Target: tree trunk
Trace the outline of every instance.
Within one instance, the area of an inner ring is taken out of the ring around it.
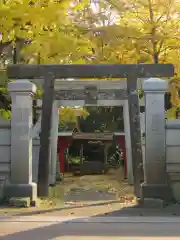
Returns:
[[[153,51],[153,58],[154,64],[158,64],[159,62],[159,54],[157,50],[157,43],[155,37],[156,39],[156,28],[154,19],[154,15],[153,11],[152,4],[151,0],[148,0],[149,8],[149,16],[152,27],[151,32],[151,40]]]

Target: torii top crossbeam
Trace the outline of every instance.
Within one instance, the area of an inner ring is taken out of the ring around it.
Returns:
[[[174,75],[174,68],[172,64],[94,64],[81,65],[75,64],[77,65],[71,64],[67,65],[63,64],[59,65],[30,65],[18,64],[16,65],[9,65],[7,68],[7,74],[9,78],[16,79],[27,79],[42,78],[48,73],[52,73],[55,78],[126,78],[133,72],[136,76],[138,78],[161,77],[170,77]]]

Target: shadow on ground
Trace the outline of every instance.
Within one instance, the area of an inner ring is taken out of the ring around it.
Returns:
[[[152,216],[153,217],[164,216],[165,221],[167,216],[175,215],[180,215],[180,206],[175,204],[175,205],[167,207],[163,209],[143,209],[136,206],[128,207],[122,209],[118,211],[109,212],[105,214],[93,216],[93,217],[71,220],[62,223],[58,223],[52,222],[50,226],[41,227],[25,231],[3,236],[2,240],[15,240],[24,239],[28,240],[32,239],[45,240],[55,239],[59,237],[71,236],[98,237],[111,237],[118,236],[143,237],[148,236],[165,237],[175,237],[180,236],[179,226],[179,222],[152,222],[154,221],[148,222],[142,218],[147,219],[148,215],[150,220]],[[131,222],[131,218],[126,218],[130,220],[129,222],[122,222],[116,221],[120,217],[124,217],[122,216],[129,217],[141,216],[140,222]],[[93,221],[98,218],[102,218],[106,217],[112,220],[110,221],[104,222]],[[175,220],[180,218],[174,217]],[[89,221],[86,220],[89,219]]]
[[[58,207],[42,210],[42,209],[35,211],[19,213],[9,217],[5,217],[0,227],[4,224],[7,218],[11,220],[12,217],[12,223],[9,221],[6,226],[10,227],[14,222],[16,217],[21,219],[20,224],[24,224],[28,227],[31,223],[23,222],[23,217],[28,216],[34,216],[33,222],[37,223],[38,227],[38,215],[45,218],[52,217],[55,212],[61,213],[62,210],[69,209],[83,209],[84,212],[86,207],[101,206],[105,206],[105,213],[94,216],[88,218],[90,221],[87,223],[87,217],[81,218],[82,222],[77,216],[77,220],[70,220],[62,223],[55,221],[49,222],[49,226],[39,227],[3,236],[1,239],[8,240],[17,240],[21,239],[32,240],[30,239],[46,240],[55,239],[59,237],[72,236],[83,236],[86,240],[86,236],[93,237],[99,237],[127,236],[180,236],[180,232],[179,223],[158,223],[152,222],[150,223],[144,222],[145,217],[173,217],[180,216],[180,205],[176,204],[162,209],[144,209],[134,205],[130,204],[123,208],[123,201],[115,198],[114,194],[109,194],[107,199],[104,192],[100,198],[101,202],[88,203],[86,199],[90,200],[92,196],[92,188],[94,192],[94,186],[93,182],[96,182],[96,187],[101,188],[101,189],[108,185],[110,176],[104,182],[104,176],[100,177],[98,184],[93,177],[86,177],[81,178],[78,182],[71,184],[71,182],[67,184],[65,191],[70,193],[66,196],[66,200],[72,200],[79,201],[79,205],[62,207]],[[132,192],[124,182],[123,187],[118,185],[117,181],[114,180],[113,189],[115,184],[118,188],[118,198],[128,194],[126,192]],[[141,217],[142,221],[141,223],[128,222],[128,223],[116,221],[120,217],[127,217],[129,220],[132,217]],[[79,188],[87,187],[87,184],[89,189],[86,193],[86,198],[82,195],[86,192],[82,192],[74,198],[74,194],[72,197],[72,189],[75,189],[77,194]],[[119,210],[113,211],[109,204],[118,204]],[[100,220],[105,217],[111,219],[110,222],[101,222]],[[55,217],[58,221],[64,217],[56,215]],[[100,192],[98,191],[98,196],[93,197],[93,199],[97,200]],[[80,205],[82,200],[84,200],[84,204]],[[109,189],[112,188],[110,185]]]
[[[134,204],[134,205],[127,207],[121,208],[120,210],[108,212],[107,213],[98,215],[99,218],[100,217],[124,217],[141,216],[149,217],[154,216],[161,217],[176,216],[180,216],[180,204],[174,204],[167,206],[163,208],[144,208]],[[97,216],[93,216],[96,217],[98,217]]]
[[[14,215],[8,216],[7,215],[6,220],[7,218],[11,218],[16,216],[16,217],[38,215],[40,214],[51,213],[53,214],[55,212],[65,210],[77,209],[89,207],[98,206],[106,206],[106,205],[108,206],[109,204],[120,203],[120,201],[118,200],[112,200],[112,201],[96,203],[89,204],[85,204],[77,206],[70,206],[66,207],[54,208],[42,210],[43,209],[38,210],[25,212],[16,214],[16,212]]]

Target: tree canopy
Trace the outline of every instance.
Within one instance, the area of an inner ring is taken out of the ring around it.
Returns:
[[[7,0],[1,1],[0,8],[0,32],[2,35],[2,42],[8,42],[15,48],[19,39],[30,40],[26,42],[26,46],[22,49],[18,49],[23,55],[23,60],[27,63],[62,63],[76,60],[89,51],[89,40],[80,33],[73,23],[73,19],[71,16],[76,10],[82,8],[86,2],[80,3],[74,1],[74,5],[70,0],[60,0],[62,1],[54,0],[40,0],[36,1],[24,0]]]
[[[101,0],[71,0],[2,0],[0,3],[0,27],[1,39],[0,44],[1,64],[1,68],[5,68],[7,63],[34,63],[38,64],[51,63],[89,63],[171,63],[175,65],[176,74],[169,82],[169,89],[172,95],[171,102],[172,100],[173,111],[180,106],[179,96],[180,58],[180,4],[178,0],[107,0],[109,1]],[[64,119],[75,119],[72,113],[73,109],[68,108],[61,111]],[[65,118],[65,112],[70,115]]]

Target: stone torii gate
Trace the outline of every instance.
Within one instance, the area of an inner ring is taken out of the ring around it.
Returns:
[[[41,196],[47,196],[48,192],[48,178],[49,166],[48,162],[50,150],[51,118],[54,98],[59,99],[61,106],[74,106],[73,101],[75,101],[77,106],[88,105],[115,106],[126,104],[126,115],[129,111],[130,133],[130,137],[127,141],[128,146],[131,146],[130,151],[130,157],[132,154],[132,160],[133,174],[135,193],[137,197],[140,197],[140,184],[142,180],[142,166],[142,158],[141,139],[139,113],[139,103],[137,89],[137,78],[164,77],[170,77],[174,75],[174,70],[173,65],[169,64],[163,65],[159,64],[121,65],[116,64],[114,65],[104,64],[102,65],[12,65],[8,66],[7,72],[9,79],[19,79],[19,85],[20,83],[20,79],[27,79],[31,80],[36,79],[44,79],[44,90],[42,108],[42,114],[39,161],[39,167],[42,169],[40,179],[39,186],[41,186]],[[55,79],[67,79],[70,78],[121,78],[125,78],[128,80],[116,81],[95,81],[60,81],[58,87],[55,83]],[[14,136],[19,130],[23,135],[21,127],[23,130],[29,132],[29,120],[27,117],[27,124],[24,126],[13,125],[13,120],[11,125]],[[12,99],[12,119],[18,117],[17,114],[21,114],[13,112],[13,102],[20,101],[23,99]],[[23,87],[30,87],[27,82],[22,81],[21,89],[23,90]],[[11,82],[9,86],[12,98],[13,98],[12,88],[15,83]],[[16,144],[16,150],[13,151],[21,152],[21,145]],[[28,102],[22,102],[21,105],[25,104],[29,105],[30,96],[25,100]],[[26,147],[29,149],[30,139],[23,139],[26,140]],[[17,182],[18,188],[23,187],[21,182]],[[22,105],[21,119],[24,115],[26,110],[22,111],[23,107]],[[31,85],[31,92],[35,91]],[[16,154],[15,158],[20,157],[20,155]],[[59,90],[55,91],[55,87],[59,88]],[[26,157],[29,157],[29,151]],[[27,184],[32,185],[29,181]],[[31,112],[28,117],[31,117]],[[11,162],[14,157],[12,156]]]

